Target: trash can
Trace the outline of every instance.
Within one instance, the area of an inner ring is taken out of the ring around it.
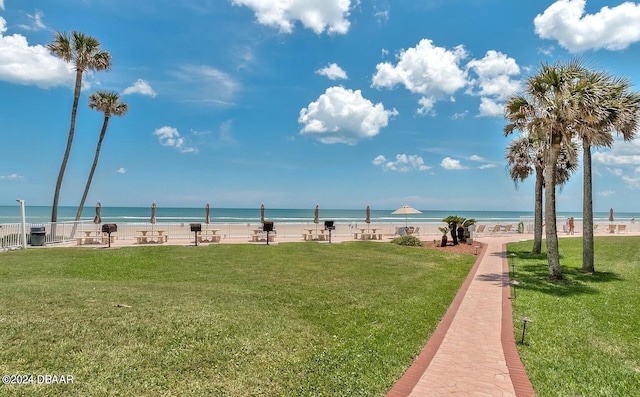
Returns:
[[[45,244],[45,240],[46,236],[45,227],[31,227],[30,234],[30,245],[33,246],[44,246]]]

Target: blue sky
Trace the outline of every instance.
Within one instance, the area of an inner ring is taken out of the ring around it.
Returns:
[[[112,57],[112,71],[85,74],[73,146],[60,197],[61,205],[78,205],[92,160],[104,115],[88,108],[87,95],[98,90],[119,91],[130,112],[111,120],[87,204],[101,201],[104,206],[146,206],[152,201],[165,206],[256,207],[263,203],[272,208],[361,208],[394,209],[406,203],[420,209],[457,210],[533,210],[533,180],[520,184],[517,190],[505,171],[504,103],[542,63],[581,57],[594,69],[629,78],[637,91],[640,80],[640,3],[612,1],[394,0],[251,0],[150,1],[78,0],[0,0],[0,141],[0,205],[14,205],[17,198],[25,199],[28,205],[50,205],[68,132],[74,75],[72,68],[45,50],[55,31],[79,31],[97,38]],[[640,175],[640,144],[638,140],[594,153],[594,210],[639,211]],[[582,199],[581,170],[558,194],[559,211],[580,211]]]

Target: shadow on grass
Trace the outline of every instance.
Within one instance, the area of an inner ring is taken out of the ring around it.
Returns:
[[[579,268],[562,266],[563,280],[549,280],[547,257],[546,253],[540,254],[534,254],[524,251],[510,251],[508,255],[515,254],[515,275],[514,279],[518,280],[519,284],[518,288],[522,290],[530,290],[539,292],[554,296],[561,297],[585,294],[599,294],[598,289],[588,285],[591,283],[597,283],[623,281],[619,274],[611,272],[606,272],[584,273]]]

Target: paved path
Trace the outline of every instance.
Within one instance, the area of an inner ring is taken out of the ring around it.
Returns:
[[[514,241],[514,237],[488,237],[480,240],[485,245],[477,261],[444,318],[418,358],[396,385],[389,391],[388,396],[534,396],[533,390],[520,361],[515,345],[509,296],[508,270],[503,249],[505,242]]]

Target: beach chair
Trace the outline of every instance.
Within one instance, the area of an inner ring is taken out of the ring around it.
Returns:
[[[618,233],[626,233],[626,226],[625,224],[622,224],[618,225]]]
[[[487,225],[478,225],[476,229],[475,230],[474,235],[478,236],[483,233],[484,233],[486,226]]]
[[[594,223],[593,228],[594,233],[598,231],[599,224],[595,224]]]
[[[490,231],[492,233],[499,233],[501,231],[502,227],[502,225],[498,224],[494,226]]]
[[[505,226],[505,230],[503,231],[508,232],[512,232],[513,225],[509,224]]]
[[[415,235],[419,236],[420,227],[416,227],[412,234]]]

